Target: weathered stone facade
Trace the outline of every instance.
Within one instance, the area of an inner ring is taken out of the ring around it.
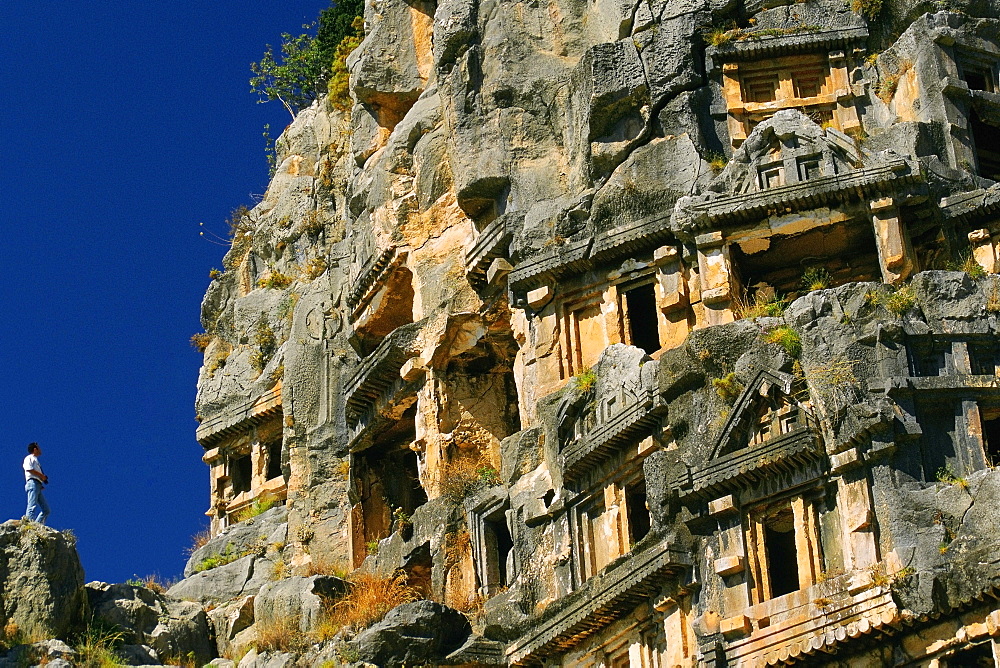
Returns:
[[[282,537],[218,571],[233,596],[254,595],[263,562],[288,564],[286,576],[303,576],[320,563],[384,574],[403,572],[423,597],[467,613],[474,633],[462,647],[434,660],[451,665],[633,666],[766,665],[803,661],[834,665],[986,665],[1000,654],[1000,538],[995,531],[1000,500],[1000,339],[1000,161],[999,132],[1000,5],[887,2],[871,22],[838,1],[571,3],[377,0],[366,8],[366,39],[349,60],[354,108],[348,119],[321,102],[300,113],[278,142],[280,165],[264,199],[239,221],[224,273],[212,282],[201,308],[209,344],[198,387],[199,438],[211,471],[210,524],[218,547],[240,532],[240,512],[264,496],[287,506]],[[240,620],[220,644],[253,627],[253,605],[241,597],[215,615]],[[213,574],[190,571],[172,593],[210,591]]]

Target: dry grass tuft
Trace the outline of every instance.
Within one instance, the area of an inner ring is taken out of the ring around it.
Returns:
[[[186,553],[189,556],[208,543],[211,538],[210,528],[206,527],[191,537],[191,545],[187,548]]]
[[[903,316],[917,304],[917,297],[915,292],[910,285],[904,285],[895,291],[887,295],[880,295],[878,303],[891,313],[899,317]]]
[[[196,333],[190,337],[190,345],[200,352],[204,352],[212,341],[215,339],[214,335],[207,333]]]
[[[734,314],[737,319],[753,319],[763,317],[782,317],[788,302],[783,298],[776,296],[768,299],[757,292],[752,300],[745,294],[741,297],[735,297]]]
[[[720,378],[712,379],[712,384],[718,395],[725,402],[730,405],[734,404],[742,390],[742,385],[733,371]]]
[[[300,620],[296,617],[282,617],[275,619],[270,619],[264,624],[259,623],[255,625],[257,629],[256,648],[259,652],[302,652],[309,644],[307,636],[300,630]]]
[[[987,296],[987,299],[985,307],[987,312],[992,313],[1000,313],[1000,284],[995,279],[992,283],[990,291]]]
[[[793,329],[787,326],[779,326],[765,333],[763,337],[765,342],[780,345],[791,357],[796,358],[801,354],[802,348],[800,335]]]
[[[343,627],[351,627],[357,630],[364,629],[378,622],[392,609],[402,604],[421,599],[418,592],[408,585],[408,576],[402,571],[393,576],[386,577],[365,573],[357,573],[350,577],[350,589],[344,597],[326,602],[323,618],[315,634],[320,642],[332,639]]]
[[[469,533],[465,528],[457,531],[449,533],[445,535],[445,570],[448,571],[458,564],[465,555],[471,554],[471,538]]]
[[[343,579],[347,579],[350,573],[350,569],[345,563],[341,562],[328,561],[321,558],[313,557],[311,561],[305,566],[305,574],[307,577],[317,575],[331,576]]]
[[[481,455],[477,457],[471,456],[461,456],[451,460],[441,467],[440,482],[442,494],[455,503],[462,503],[467,498],[482,489],[500,484],[501,480],[498,472],[486,458]]]

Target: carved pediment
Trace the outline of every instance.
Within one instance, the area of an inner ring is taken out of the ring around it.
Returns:
[[[717,440],[711,456],[712,460],[761,444],[776,436],[787,433],[797,427],[804,414],[804,410],[792,395],[793,375],[768,369],[759,370],[740,395],[732,410],[723,430]]]
[[[645,354],[637,348],[617,344],[608,349],[594,370],[597,379],[588,391],[569,393],[557,408],[558,433],[565,474],[573,477],[587,462],[604,459],[611,450],[650,431],[667,407],[657,391],[656,376],[657,361],[643,361]]]
[[[709,460],[702,465],[694,467],[675,481],[682,497],[694,494],[709,498],[730,489],[757,483],[772,473],[808,471],[810,476],[819,474],[825,467],[825,453],[815,421],[806,407],[798,402],[793,395],[793,375],[763,368],[756,373],[739,397],[721,433],[715,443]]]
[[[675,229],[688,232],[758,220],[777,207],[787,212],[808,210],[838,202],[845,202],[920,188],[920,172],[915,163],[887,150],[877,154],[857,148],[855,141],[835,128],[822,128],[806,115],[796,109],[784,109],[757,125],[733,156],[725,168],[710,184],[705,192],[680,199],[675,208],[672,225]]]
[[[863,157],[852,139],[833,128],[823,128],[802,112],[795,110],[783,110],[758,125],[735,153],[727,168],[714,180],[709,189],[740,194],[762,191],[853,171],[862,167]]]

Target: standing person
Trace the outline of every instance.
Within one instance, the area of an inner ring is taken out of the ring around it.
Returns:
[[[23,462],[23,469],[25,474],[26,484],[27,504],[26,519],[30,521],[36,521],[43,524],[50,513],[50,509],[42,492],[44,485],[48,483],[48,478],[43,472],[38,458],[41,454],[41,449],[37,443],[33,442],[28,445],[28,453]]]

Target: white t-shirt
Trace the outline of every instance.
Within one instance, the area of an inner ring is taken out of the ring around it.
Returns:
[[[28,454],[23,461],[23,469],[25,473],[25,478],[26,482],[35,479],[41,481],[43,480],[36,475],[29,472],[31,470],[37,471],[44,474],[44,472],[40,465],[38,457],[33,454]]]

